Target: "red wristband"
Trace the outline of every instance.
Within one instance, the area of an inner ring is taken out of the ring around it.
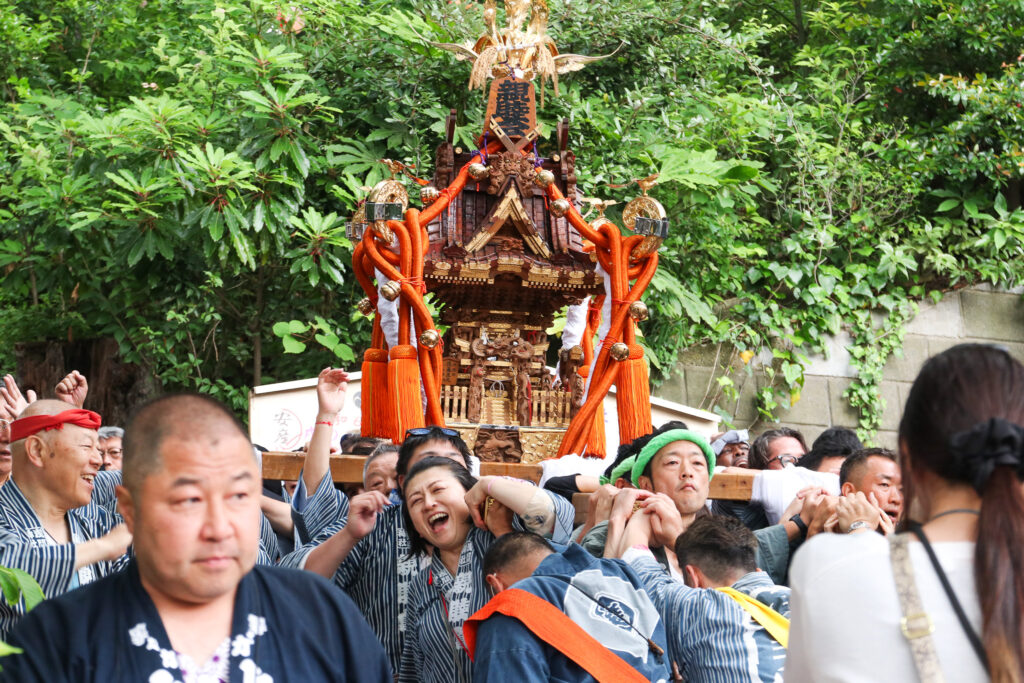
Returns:
[[[333,422],[327,421],[321,421],[319,420],[315,422],[315,425],[321,425],[321,424],[329,426],[333,426]]]

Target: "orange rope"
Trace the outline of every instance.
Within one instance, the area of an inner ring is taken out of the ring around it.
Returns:
[[[586,401],[571,422],[567,429],[558,452],[559,457],[572,453],[580,453],[588,437],[592,421],[595,419],[598,409],[603,408],[603,402],[605,396],[617,377],[619,365],[617,364],[610,367],[609,371],[592,381],[592,385]]]
[[[594,243],[598,261],[609,276],[610,291],[604,295],[611,297],[611,318],[607,334],[601,341],[590,384],[587,400],[568,428],[559,450],[559,456],[582,451],[588,439],[591,426],[607,392],[613,384],[620,384],[620,399],[648,395],[649,387],[640,385],[649,382],[644,368],[642,351],[636,343],[636,324],[629,315],[629,306],[641,297],[652,279],[658,263],[657,253],[652,254],[634,263],[630,262],[630,253],[643,239],[642,235],[623,236],[611,223],[602,224],[595,232],[573,208],[569,214],[570,222],[588,239]],[[620,415],[620,436],[633,438],[650,425],[649,401],[630,401],[632,405],[619,408],[632,411],[625,421]],[[592,339],[594,329],[600,325],[600,306],[605,297],[595,297],[588,318],[586,335]],[[622,362],[611,360],[609,349],[620,340],[630,347],[630,359]],[[589,364],[592,357],[592,344],[584,342],[584,355]],[[556,188],[548,193],[552,199],[561,197]],[[619,370],[625,364],[629,364],[629,371],[624,373]],[[629,281],[636,279],[632,288]]]
[[[608,245],[606,241],[602,239],[600,233],[594,230],[579,213],[570,201],[570,208],[566,217],[569,221],[580,233],[582,237],[593,242],[598,249],[607,249]],[[554,182],[547,189],[547,196],[552,201],[565,198]]]
[[[412,280],[419,283],[419,288],[407,280],[402,283],[403,294],[407,288],[415,289],[415,294],[408,297],[415,313],[417,328],[420,332],[435,329],[432,318],[429,313],[422,298],[426,290],[423,280],[425,248],[427,241],[427,234],[421,227],[419,210],[411,208],[406,213],[406,223],[411,238],[412,258]],[[419,362],[425,395],[427,403],[426,409],[428,422],[433,425],[444,426],[444,419],[440,404],[440,386],[439,382],[440,366],[439,353],[418,344]]]
[[[372,271],[372,262],[368,262],[365,247],[362,240],[355,245],[352,259],[353,267],[353,271],[358,282],[366,295],[375,307],[379,296],[377,291],[373,285],[372,278],[369,273]]]
[[[462,168],[450,185],[441,191],[439,197],[420,213],[420,223],[425,226],[434,220],[464,188],[468,178],[468,165],[481,159],[478,152]],[[494,141],[486,149],[487,153],[501,149],[501,141]]]

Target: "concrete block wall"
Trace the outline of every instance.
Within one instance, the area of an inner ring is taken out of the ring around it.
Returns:
[[[999,344],[1024,363],[1024,287],[1009,291],[981,286],[947,293],[939,303],[921,302],[918,313],[906,326],[902,353],[891,358],[885,367],[881,391],[886,406],[876,438],[877,445],[895,448],[897,430],[908,391],[923,363],[931,356],[959,343],[976,342]],[[758,433],[777,426],[763,421],[755,422],[754,396],[762,381],[756,369],[753,377],[746,375],[740,362],[734,358],[731,368],[723,369],[730,359],[730,349],[710,346],[690,349],[680,355],[675,372],[655,393],[661,397],[701,409],[712,410],[716,404],[733,415],[735,424],[742,429],[751,426]],[[830,340],[826,355],[812,358],[805,372],[806,381],[799,400],[793,407],[779,410],[780,424],[796,428],[803,432],[809,445],[827,427],[836,425],[857,428],[858,415],[842,395],[855,376],[847,348],[851,339],[845,333]],[[740,390],[739,402],[726,402],[718,389],[717,378],[727,371]]]

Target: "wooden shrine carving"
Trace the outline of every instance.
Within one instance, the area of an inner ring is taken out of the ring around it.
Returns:
[[[498,29],[496,4],[485,9],[486,32],[474,42],[435,44],[472,63],[469,87],[482,87],[492,78],[484,123],[467,150],[465,136],[456,140],[456,111],[447,116],[444,139],[437,148],[432,179],[417,178],[402,162],[387,162],[393,177],[379,182],[353,223],[353,268],[373,310],[382,298],[396,302],[398,331],[375,320],[372,347],[364,356],[364,377],[372,376],[373,392],[363,391],[363,434],[401,440],[407,428],[440,423],[458,429],[477,456],[489,463],[535,462],[564,451],[568,442],[576,452],[601,453],[583,448],[601,401],[613,382],[630,395],[639,419],[619,422],[636,431],[649,426],[646,371],[640,347],[635,344],[635,323],[622,308],[639,299],[657,265],[657,254],[647,249],[612,255],[612,249],[633,249],[641,237],[609,233],[606,225],[590,224],[580,215],[576,157],[569,147],[569,122],[563,118],[552,137],[543,139],[537,122],[535,81],[550,82],[558,95],[558,77],[602,57],[560,53],[546,31],[548,11],[545,0],[506,0],[507,27]],[[547,332],[562,309],[599,296],[613,297],[608,337],[599,345],[592,340],[598,327],[588,324],[584,345],[559,351],[560,370],[557,379],[548,366],[557,360]],[[421,207],[412,206],[396,174],[410,175],[420,186]],[[615,347],[632,371],[618,375],[608,372],[608,349]],[[611,276],[612,291],[607,292],[597,263]],[[587,382],[596,383],[605,374],[599,390],[587,391]],[[648,210],[645,218],[662,220],[666,216]],[[447,327],[442,336],[436,322]]]

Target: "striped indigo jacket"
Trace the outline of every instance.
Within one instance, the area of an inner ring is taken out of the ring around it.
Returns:
[[[685,680],[691,683],[768,683],[781,680],[786,654],[786,650],[731,597],[721,591],[689,587],[671,578],[647,551],[629,550],[624,556],[639,575],[648,594],[660,612],[666,628],[670,657],[679,665]],[[733,584],[733,588],[753,597],[788,618],[790,614],[790,589],[773,583],[766,573],[757,571],[749,573]]]
[[[0,488],[0,565],[21,569],[34,577],[47,597],[59,595],[70,589],[74,577],[75,543],[53,545],[36,514],[13,478]],[[106,535],[121,519],[94,501],[85,507],[69,510],[66,514],[72,536],[83,541]],[[0,600],[0,638],[4,638],[25,611],[24,600],[12,606]],[[94,580],[117,571],[128,562],[126,555],[115,561],[102,561],[90,567]]]

